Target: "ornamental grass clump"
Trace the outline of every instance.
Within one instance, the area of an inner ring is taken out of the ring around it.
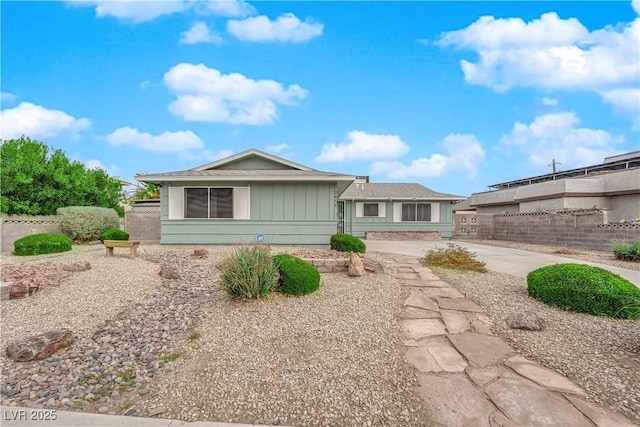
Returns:
[[[475,253],[470,252],[468,249],[456,244],[449,243],[446,248],[438,247],[428,252],[422,260],[423,265],[431,267],[440,267],[466,271],[487,272],[484,262],[480,261],[475,258]]]
[[[220,266],[220,275],[222,282],[222,289],[230,295],[241,298],[259,298],[265,296],[277,287],[279,278],[278,270],[271,257],[268,248],[256,246],[243,246],[235,249],[234,253],[223,261]]]
[[[26,256],[43,254],[58,253],[72,250],[72,242],[67,236],[60,234],[44,233],[27,236],[17,240],[14,243],[14,254],[21,256]]]
[[[348,234],[342,233],[338,233],[331,236],[330,241],[330,245],[331,249],[343,252],[350,252],[365,253],[366,249],[366,245],[358,238],[354,236]]]
[[[636,239],[635,241],[631,243],[624,241],[618,241],[613,243],[613,250],[614,256],[618,259],[626,261],[633,261],[637,262],[640,261],[640,239]]]
[[[309,294],[316,291],[319,287],[320,283],[320,275],[316,268],[299,258],[288,254],[280,254],[273,257],[274,262],[278,269],[280,276],[279,291],[285,294],[299,296]]]
[[[637,307],[640,300],[640,289],[625,279],[609,271],[588,265],[567,263],[547,266],[530,272],[527,276],[527,286],[529,295],[538,300],[562,309],[602,316],[626,319],[635,319],[640,318],[640,312]]]

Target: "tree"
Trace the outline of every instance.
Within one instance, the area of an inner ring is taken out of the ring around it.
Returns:
[[[145,183],[143,182],[136,186],[134,193],[130,196],[129,200],[141,200],[156,199],[160,199],[160,186],[152,183]]]
[[[124,196],[121,184],[117,179],[110,177],[103,169],[88,169],[80,162],[69,160],[61,150],[55,149],[49,154],[49,147],[43,143],[24,136],[18,139],[0,141],[0,213],[7,214],[54,215],[58,207],[77,206],[92,206],[113,208],[122,216],[123,210],[120,203]]]

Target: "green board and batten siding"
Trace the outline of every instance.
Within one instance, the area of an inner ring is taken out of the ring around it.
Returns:
[[[402,203],[402,201],[394,201],[359,200],[355,201],[345,201],[345,232],[364,239],[366,231],[436,231],[440,232],[443,239],[450,239],[452,232],[452,204],[448,201],[416,201],[419,203],[431,203],[433,208],[438,204],[439,217],[433,216],[434,222],[394,222],[394,203]],[[384,216],[378,217],[356,217],[356,203],[364,203],[384,203]],[[416,203],[412,201],[405,201],[403,202]]]
[[[255,242],[257,234],[262,234],[266,243],[277,244],[328,247],[328,238],[336,232],[336,184],[332,182],[322,183],[312,183],[254,182],[248,183],[234,182],[232,186],[249,188],[249,219],[169,219],[170,189],[166,185],[162,187],[161,222],[161,244],[238,244]],[[229,187],[230,183],[200,182],[180,183],[180,187]]]

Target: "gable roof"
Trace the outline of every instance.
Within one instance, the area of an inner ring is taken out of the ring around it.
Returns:
[[[220,168],[220,167],[237,161],[243,159],[255,156],[277,163],[287,166],[292,169],[303,170],[313,170],[308,167],[288,160],[256,149],[250,149],[215,161],[198,167],[192,168],[193,171],[201,171]]]
[[[420,184],[414,183],[370,183],[354,182],[340,195],[339,199],[343,200],[350,199],[384,199],[407,200],[463,200],[467,197],[458,196],[434,191]]]
[[[188,170],[148,174],[138,174],[134,177],[139,181],[153,183],[170,182],[207,181],[335,181],[350,182],[355,180],[355,176],[317,170],[255,149],[250,149],[234,155],[197,167]],[[262,159],[285,166],[284,169],[277,168],[271,169],[227,169],[222,167],[233,163],[256,156]]]

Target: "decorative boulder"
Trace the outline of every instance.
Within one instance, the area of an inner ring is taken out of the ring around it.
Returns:
[[[505,320],[507,325],[512,329],[520,329],[534,331],[540,331],[544,329],[545,325],[545,321],[536,314],[530,311],[526,311],[522,312],[519,312],[512,315]]]
[[[90,270],[92,268],[91,264],[87,261],[83,262],[77,262],[63,265],[63,270],[73,272],[78,272]]]
[[[32,360],[41,360],[47,358],[61,348],[67,347],[72,343],[73,335],[72,331],[67,329],[60,329],[47,332],[43,334],[34,336],[18,342],[13,343],[7,346],[6,351],[7,356],[12,360],[18,362],[24,362]]]
[[[173,280],[181,279],[177,272],[176,272],[172,269],[166,266],[162,266],[160,270],[159,275],[163,278]]]
[[[193,254],[193,256],[201,258],[208,258],[208,251],[205,249],[194,249]]]
[[[362,261],[358,254],[352,253],[350,257],[348,270],[347,271],[348,275],[352,277],[358,277],[363,276],[366,274],[364,266]]]

